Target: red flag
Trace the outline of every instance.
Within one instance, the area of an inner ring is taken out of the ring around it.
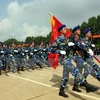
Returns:
[[[60,32],[59,34],[58,29],[62,24],[56,17],[52,15],[51,18],[52,34],[51,35],[50,44],[52,44],[56,38],[58,38],[59,35],[60,37]],[[56,69],[57,65],[58,65],[59,55],[60,54],[56,54],[50,53],[48,57],[48,61],[53,68]],[[66,28],[67,32],[66,31],[66,35],[67,39],[71,34],[71,31]]]
[[[52,16],[51,19],[52,31],[50,42],[52,44],[57,37],[60,36],[60,32],[59,34],[58,29],[62,24],[55,16]],[[71,35],[71,31],[70,30],[66,28],[67,32],[66,33],[66,37],[69,37]]]
[[[48,57],[48,61],[51,66],[52,66],[55,70],[58,65],[58,62],[59,54],[53,54],[51,51]]]

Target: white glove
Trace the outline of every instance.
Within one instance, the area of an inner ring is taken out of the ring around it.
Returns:
[[[72,42],[69,42],[68,45],[69,46],[73,46],[76,45]]]
[[[93,47],[95,47],[95,45],[93,44],[90,45]]]
[[[29,50],[25,50],[26,54],[28,51]]]
[[[1,53],[4,53],[4,51],[1,51]]]
[[[24,53],[21,54],[24,56]]]
[[[30,54],[31,55],[33,55],[32,51]]]
[[[92,57],[94,54],[93,52],[90,48],[88,52]]]
[[[82,41],[82,45],[85,45],[84,41],[83,43]]]
[[[65,55],[66,55],[66,51],[62,51],[64,50],[60,51],[60,54]]]
[[[14,52],[18,53],[18,50],[14,50]]]
[[[14,55],[10,54],[10,58],[11,57]]]
[[[33,51],[38,51],[36,49]]]

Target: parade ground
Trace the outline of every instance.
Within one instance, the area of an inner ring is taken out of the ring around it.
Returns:
[[[73,82],[73,78],[70,74],[70,78],[65,91],[67,92],[65,93],[69,95],[69,98],[65,98],[61,97],[58,95],[61,79],[63,67],[60,64],[55,71],[51,66],[50,68],[46,67],[42,69],[40,69],[38,68],[33,71],[32,70],[30,71],[21,72],[20,74],[16,73],[9,73],[8,76],[4,75],[0,76],[0,100],[66,100],[64,99],[69,100],[100,100],[100,90],[97,91],[93,93],[86,93],[84,88],[81,87],[82,93],[73,92],[72,90]],[[97,81],[97,80],[90,76],[88,76],[88,82],[98,87],[100,87],[100,82]]]

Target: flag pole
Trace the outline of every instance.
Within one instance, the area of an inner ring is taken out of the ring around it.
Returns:
[[[54,15],[50,12],[49,11],[49,15],[53,16]]]
[[[100,63],[100,60],[94,55],[93,57]]]

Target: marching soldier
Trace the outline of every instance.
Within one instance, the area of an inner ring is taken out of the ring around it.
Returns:
[[[63,26],[59,27],[58,31],[60,32],[61,36],[58,37],[51,46],[51,48],[50,48],[52,53],[59,54],[59,53],[65,55],[63,63],[63,72],[61,85],[59,93],[59,95],[64,97],[68,98],[68,95],[65,94],[64,90],[67,83],[69,79],[69,73],[70,73],[74,76],[75,80],[75,84],[76,88],[78,83],[79,83],[81,87],[82,86],[85,87],[87,92],[93,92],[97,90],[96,88],[90,86],[90,84],[86,82],[84,77],[79,71],[77,67],[76,67],[72,64],[72,60],[73,56],[71,58],[69,54],[70,50],[70,46],[74,46],[74,43],[70,42],[67,41],[69,40],[65,37],[66,31],[66,27],[65,25],[61,25]]]
[[[3,64],[2,61],[1,57],[3,52],[2,51],[2,43],[0,41],[0,75],[2,75]]]
[[[35,46],[34,42],[30,45],[29,50],[29,57],[33,59],[30,60],[33,60],[33,64],[34,64],[38,65],[42,70],[43,66],[43,65],[39,58],[38,51],[37,47],[36,49]]]
[[[94,71],[93,72],[93,68],[91,68],[91,65],[85,61],[82,57],[83,53],[82,51],[88,52],[87,53],[88,55],[93,56],[93,52],[89,46],[86,46],[82,38],[80,38],[80,34],[81,34],[80,30],[80,26],[77,26],[73,28],[73,33],[72,40],[75,44],[73,51],[74,53],[73,52],[74,56],[74,61],[76,61],[78,69],[79,69],[82,74],[82,68],[85,69],[84,75],[83,76],[90,74],[92,75],[93,73],[93,75],[98,77],[99,79],[100,74],[98,72]],[[92,84],[91,87],[93,87]]]
[[[26,44],[22,43],[22,47],[20,49],[20,55],[21,67],[21,71],[25,71],[24,70],[25,67],[28,71],[30,68],[30,64],[28,62],[27,57],[28,51],[25,47],[25,45]]]
[[[93,60],[93,55],[89,55],[86,51],[83,50],[83,55],[82,56],[85,61],[90,64],[93,70],[91,71],[94,71],[90,74],[99,81],[100,81],[100,68]],[[83,33],[85,36],[85,38],[83,40],[86,46],[92,48],[96,47],[94,46],[96,45],[92,44],[91,37],[91,33],[90,28],[86,28],[88,29],[85,29]],[[83,74],[85,78],[89,75],[87,74],[85,74],[86,72],[84,74]],[[95,70],[97,74],[93,74],[95,73]],[[92,50],[91,49],[91,51],[92,51]]]
[[[19,65],[17,63],[16,59],[16,55],[18,52],[16,49],[15,51],[16,45],[15,43],[12,43],[12,46],[9,50],[9,56],[11,63],[12,68],[12,72],[15,73],[15,69],[17,69],[18,74],[19,72]]]
[[[49,68],[50,66],[48,62],[45,58],[45,55],[47,51],[46,47],[45,49],[42,41],[38,48],[38,52],[41,63],[42,61],[44,65],[45,63]]]

